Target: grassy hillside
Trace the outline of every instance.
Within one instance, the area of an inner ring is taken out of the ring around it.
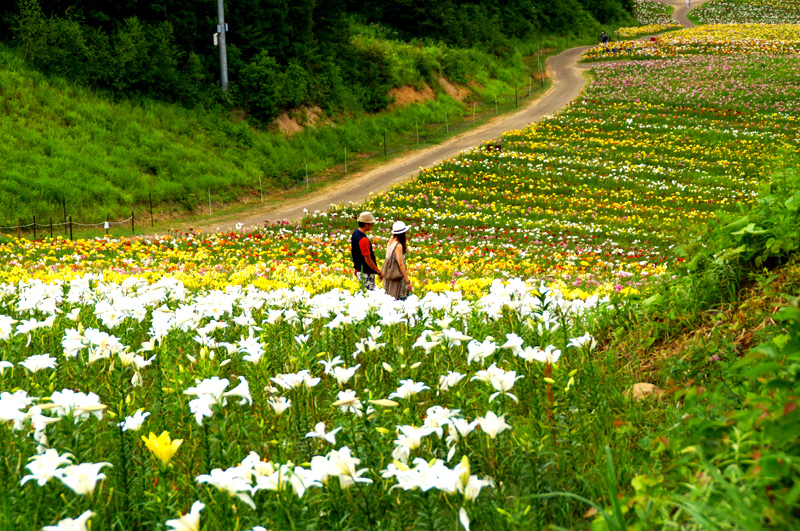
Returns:
[[[426,45],[389,40],[373,28],[362,28],[356,43],[364,50],[380,48],[383,54],[392,57],[391,82],[397,88],[420,96],[417,103],[390,106],[390,110],[371,115],[328,116],[321,110],[317,126],[289,137],[274,125],[269,131],[251,126],[245,113],[219,109],[191,108],[151,101],[134,103],[73,85],[63,79],[47,77],[26,66],[18,52],[0,47],[0,99],[2,107],[0,127],[4,140],[0,146],[0,225],[15,226],[18,218],[60,219],[64,210],[78,221],[98,221],[107,217],[127,217],[132,210],[148,210],[151,195],[157,212],[184,215],[198,209],[207,213],[210,193],[214,210],[227,203],[260,200],[260,196],[304,182],[307,168],[313,182],[317,173],[343,163],[347,149],[350,169],[371,154],[383,158],[385,132],[389,154],[441,139],[495,114],[513,109],[516,102],[545,87],[538,77],[545,53],[575,43],[562,38],[529,43],[505,60],[478,50],[460,50],[441,45]],[[544,50],[539,62],[531,55]]]

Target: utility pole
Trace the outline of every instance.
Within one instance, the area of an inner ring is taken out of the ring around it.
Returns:
[[[227,57],[226,50],[226,31],[227,29],[224,17],[224,11],[223,0],[218,0],[218,17],[219,21],[218,30],[218,42],[220,51],[221,87],[223,92],[227,93],[228,87]]]

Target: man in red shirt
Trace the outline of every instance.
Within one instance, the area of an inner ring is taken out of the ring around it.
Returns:
[[[372,228],[376,221],[371,212],[363,212],[357,217],[358,227],[354,232],[351,238],[351,253],[356,274],[367,290],[376,290],[375,279],[376,274],[382,279],[380,268],[377,266],[374,251],[367,235]]]

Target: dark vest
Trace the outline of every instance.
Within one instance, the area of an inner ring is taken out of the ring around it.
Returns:
[[[359,245],[361,239],[367,236],[360,230],[356,229],[351,238],[351,251],[354,267],[356,271],[366,273],[376,273],[367,264]],[[369,242],[370,256],[373,263],[377,265],[376,259],[372,244],[367,240]]]

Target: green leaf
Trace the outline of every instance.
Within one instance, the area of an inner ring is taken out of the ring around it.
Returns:
[[[795,212],[800,210],[800,190],[791,197],[785,201],[784,206],[791,212]]]
[[[756,223],[750,223],[745,227],[738,231],[730,233],[733,235],[755,234],[757,235],[765,233],[769,231],[759,227],[756,227]]]
[[[753,377],[769,373],[774,374],[783,369],[783,365],[777,362],[763,362],[754,366],[749,369],[742,371],[742,377]]]
[[[662,303],[664,299],[664,297],[660,294],[656,294],[644,300],[643,303],[646,307],[656,306]]]
[[[696,271],[698,268],[699,262],[704,258],[704,254],[699,253],[694,256],[690,262],[686,264],[686,269],[690,271]]]
[[[792,321],[800,323],[800,308],[791,306],[789,307],[784,307],[777,311],[773,316],[775,320],[780,321]]]
[[[749,216],[745,216],[740,219],[726,225],[721,229],[725,231],[731,231],[729,232],[740,230],[748,224],[750,220]]]

